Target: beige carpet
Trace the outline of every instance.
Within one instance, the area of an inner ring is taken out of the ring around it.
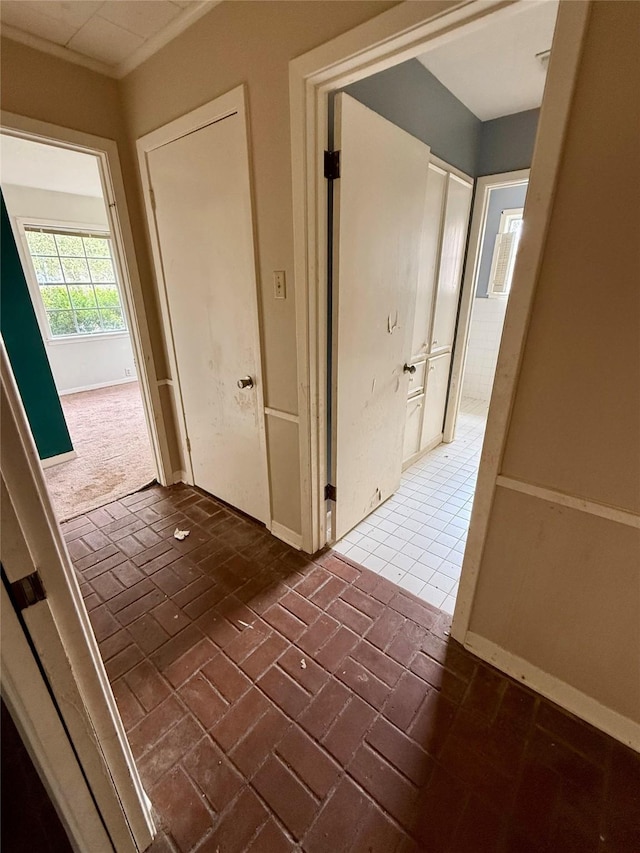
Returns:
[[[124,384],[60,397],[77,458],[45,470],[46,479],[58,519],[65,520],[118,499],[139,489],[155,479],[156,475],[138,382]]]

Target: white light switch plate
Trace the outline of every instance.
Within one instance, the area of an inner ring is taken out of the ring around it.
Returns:
[[[279,299],[286,299],[286,289],[285,270],[280,271],[274,271],[273,275],[274,285],[274,298]]]

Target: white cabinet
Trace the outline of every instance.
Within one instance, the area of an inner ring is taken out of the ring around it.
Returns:
[[[473,183],[436,158],[432,158],[429,167],[425,198],[424,227],[412,338],[412,350],[410,362],[416,369],[409,382],[404,445],[404,464],[411,464],[417,455],[433,447],[441,440],[447,399],[449,375],[469,222]]]
[[[431,447],[440,442],[442,434],[449,378],[449,372],[451,360],[451,353],[447,353],[430,358],[427,363],[426,382],[423,421],[421,434],[420,449]]]

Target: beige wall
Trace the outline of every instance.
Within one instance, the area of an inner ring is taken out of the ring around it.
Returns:
[[[592,8],[557,189],[502,468],[503,475],[633,513],[640,513],[640,147],[640,64],[636,38],[640,28],[640,3],[596,2]],[[640,531],[630,526],[499,487],[494,504],[469,628],[624,716],[640,723]]]

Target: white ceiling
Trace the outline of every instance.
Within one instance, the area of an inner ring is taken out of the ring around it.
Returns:
[[[193,23],[221,0],[1,0],[0,5],[0,17],[3,35],[28,44],[115,77],[122,77]]]
[[[96,157],[86,154],[2,134],[0,138],[0,181],[3,186],[8,184],[102,198],[103,194]]]
[[[536,57],[538,53],[548,50],[551,46],[559,0],[525,0],[502,13],[490,16],[486,24],[463,36],[458,36],[418,58],[429,71],[482,121],[539,107],[542,101],[546,72]]]

